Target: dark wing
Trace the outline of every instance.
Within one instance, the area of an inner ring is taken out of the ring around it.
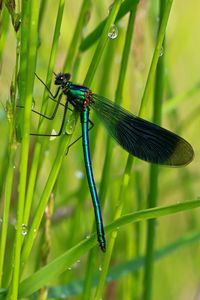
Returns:
[[[91,106],[94,110],[109,132],[118,143],[127,151],[131,154],[143,160],[151,163],[163,165],[178,166],[186,165],[192,161],[194,154],[192,147],[188,142],[179,136],[163,128],[134,115],[107,99],[96,94],[92,94],[92,101]]]

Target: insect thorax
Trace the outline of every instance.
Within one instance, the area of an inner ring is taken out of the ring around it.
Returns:
[[[69,100],[74,107],[79,110],[81,110],[85,107],[87,107],[90,105],[91,97],[92,93],[91,92],[87,87],[78,85],[75,85],[71,83],[66,93],[69,98]]]

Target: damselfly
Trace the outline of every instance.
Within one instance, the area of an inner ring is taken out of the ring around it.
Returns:
[[[126,151],[142,160],[155,164],[173,166],[182,166],[186,165],[192,161],[194,153],[192,147],[186,140],[170,131],[152,123],[134,115],[106,98],[93,93],[90,89],[84,86],[74,84],[70,80],[70,74],[66,73],[55,74],[55,84],[58,88],[54,96],[47,87],[54,101],[58,97],[57,103],[54,111],[52,115],[49,119],[53,119],[55,117],[58,107],[61,103],[62,96],[65,96],[64,112],[61,127],[58,134],[53,135],[58,136],[62,133],[68,108],[68,103],[71,103],[75,109],[80,113],[80,118],[82,130],[82,143],[88,183],[94,208],[98,240],[101,250],[106,251],[106,243],[100,206],[93,174],[91,162],[88,132],[89,128],[89,123],[93,123],[89,120],[90,108],[94,110],[110,134]],[[44,82],[39,78],[42,83]],[[50,136],[45,134],[45,136]]]

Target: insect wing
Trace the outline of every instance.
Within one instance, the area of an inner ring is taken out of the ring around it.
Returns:
[[[99,95],[93,94],[91,106],[95,111],[113,138],[127,151],[131,154],[145,161],[156,164],[174,166],[181,166],[190,163],[193,158],[194,153],[190,144],[185,140],[172,132],[132,114],[118,105],[115,104],[111,101]]]

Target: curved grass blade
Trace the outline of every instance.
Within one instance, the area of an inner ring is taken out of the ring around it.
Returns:
[[[92,93],[92,101],[91,106],[96,112],[101,121],[103,122],[108,131],[119,144],[127,151],[131,154],[145,161],[156,164],[172,166],[181,166],[186,165],[192,161],[194,154],[194,152],[190,144],[184,139],[170,131],[159,126],[134,115],[106,98]]]

